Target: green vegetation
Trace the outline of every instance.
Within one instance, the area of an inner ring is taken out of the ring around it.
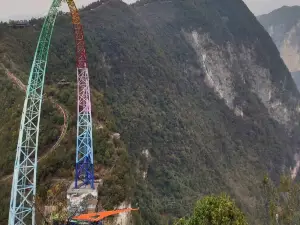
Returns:
[[[244,215],[231,199],[229,196],[224,194],[219,196],[207,196],[197,202],[194,209],[193,215],[187,219],[183,218],[174,224],[177,225],[247,225],[247,223]]]
[[[183,217],[190,212],[197,199],[208,194],[225,192],[235,197],[237,203],[245,213],[250,224],[255,224],[263,219],[261,199],[260,181],[267,170],[273,178],[278,178],[283,164],[292,166],[294,149],[298,146],[299,129],[296,127],[288,133],[284,127],[269,116],[268,111],[247,84],[251,78],[248,71],[252,68],[245,69],[237,57],[232,65],[228,62],[237,94],[234,104],[243,104],[244,118],[236,116],[228,107],[204,81],[204,75],[198,57],[184,35],[195,30],[201,34],[206,32],[219,49],[223,49],[224,43],[230,42],[236,51],[245,47],[251,48],[257,56],[257,63],[271,72],[271,81],[278,87],[282,76],[287,75],[287,91],[282,94],[284,102],[299,94],[271,39],[240,0],[234,0],[230,3],[223,0],[204,0],[142,1],[130,7],[118,0],[112,0],[103,4],[99,3],[81,12],[87,46],[89,69],[93,91],[92,96],[93,106],[95,165],[97,177],[104,178],[104,184],[99,193],[101,197],[101,206],[108,209],[127,199],[140,207],[140,215],[135,216],[136,224],[149,225],[160,225],[174,222],[175,218]],[[71,114],[68,133],[59,148],[39,164],[39,184],[38,191],[42,202],[47,200],[47,193],[56,178],[71,180],[74,162],[76,123],[76,86],[74,45],[71,22],[68,15],[63,14],[59,16],[53,36],[46,79],[46,93],[53,97],[66,107]],[[11,29],[4,24],[0,24],[0,62],[26,82],[42,20],[34,19],[29,22],[34,26],[22,29]],[[0,103],[6,107],[1,108],[1,122],[7,123],[5,132],[0,133],[1,157],[0,166],[8,169],[0,172],[6,175],[12,172],[20,115],[24,97],[22,92],[13,87],[1,70]],[[42,125],[47,132],[41,132],[41,153],[56,137],[56,131],[61,123],[60,115],[45,104],[43,106],[43,118]],[[3,191],[1,186],[1,199],[5,199],[1,205],[0,224],[6,223],[8,209],[9,189],[8,184]],[[110,137],[115,132],[122,134],[120,140]],[[64,86],[58,84],[61,79],[71,83]],[[245,83],[240,80],[241,74],[246,78]],[[16,132],[12,140],[12,132],[9,128]],[[147,149],[149,157],[144,154]],[[146,178],[142,176],[146,172]]]
[[[2,116],[0,118],[2,125],[0,129],[0,144],[2,156],[0,162],[1,168],[3,168],[0,172],[2,178],[4,178],[12,173],[19,126],[25,93],[6,76],[5,69],[7,69],[21,79],[26,84],[27,77],[24,71],[29,71],[30,65],[30,60],[33,56],[35,38],[32,37],[32,32],[28,32],[28,36],[22,39],[22,30],[10,30],[2,25],[0,29],[10,31],[2,36],[2,44],[0,49],[6,53],[1,55],[0,74],[0,82],[2,98],[0,98]],[[130,196],[131,176],[128,159],[128,153],[121,140],[116,141],[111,138],[112,134],[117,131],[114,120],[110,111],[104,100],[103,94],[92,88],[93,119],[94,125],[93,137],[94,141],[94,151],[95,155],[94,160],[97,178],[102,178],[106,188],[111,181],[115,186],[109,185],[108,189],[102,188],[101,197],[105,199],[105,207],[109,207],[109,209],[125,200]],[[76,83],[75,64],[72,71],[74,79],[64,86],[47,83],[45,90],[45,94],[52,97],[66,108],[70,114],[68,130],[66,135],[59,147],[45,158],[39,163],[38,180],[38,196],[41,204],[40,206],[41,210],[45,204],[49,204],[47,192],[55,183],[57,178],[65,180],[68,186],[72,180],[75,156],[76,124]],[[60,135],[61,129],[63,122],[63,115],[55,109],[51,102],[44,98],[42,109],[42,117],[40,129],[39,150],[39,157],[47,153],[57,140]],[[1,187],[1,203],[0,224],[6,223],[8,214],[8,206],[10,194],[10,185],[11,179],[1,181],[3,191]],[[64,191],[62,194],[56,197],[53,201],[62,202],[66,201]],[[21,45],[24,50],[18,49],[24,54],[23,58],[13,52]],[[47,75],[46,81],[51,80],[51,76]],[[34,35],[38,35],[37,31]]]
[[[298,224],[300,221],[300,215],[299,211],[300,201],[300,183],[294,181],[288,176],[281,176],[279,184],[274,184],[270,178],[265,177],[261,185],[262,189],[264,205],[264,213],[265,215],[264,220],[265,224],[272,225],[289,225]]]

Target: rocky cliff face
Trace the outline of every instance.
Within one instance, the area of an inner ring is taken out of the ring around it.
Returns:
[[[110,167],[116,172],[105,179],[99,194],[102,207],[109,208],[119,205],[126,199],[134,208],[138,203],[141,213],[132,219],[138,224],[142,222],[150,225],[166,224],[176,217],[185,216],[196,200],[206,194],[224,192],[229,192],[239,203],[246,213],[251,224],[257,224],[264,213],[262,209],[260,183],[265,173],[276,180],[282,171],[288,172],[295,164],[294,155],[299,152],[299,103],[300,97],[294,82],[277,49],[268,34],[241,0],[226,1],[222,0],[143,0],[129,6],[117,0],[111,0],[97,3],[81,11],[87,42],[91,83],[96,92],[103,97],[116,121],[115,129],[126,144],[131,160],[131,168],[134,178],[129,180],[121,163],[101,161],[119,153],[118,142],[114,143],[117,149],[104,153],[100,150],[95,153],[98,166]],[[49,79],[47,84],[55,87],[57,82],[63,78],[67,81],[74,80],[74,59],[72,35],[65,31],[72,28],[67,14],[58,18],[57,27],[54,33],[48,69]],[[33,54],[35,39],[29,27],[21,33],[8,30],[9,34],[21,42],[24,50],[29,55]],[[17,65],[22,64],[25,71],[30,65],[26,65],[27,57],[23,59],[10,55]],[[97,141],[94,146],[103,146],[103,142]],[[57,165],[60,159],[56,158],[52,165]],[[60,168],[52,169],[52,173],[58,173]],[[33,21],[38,28],[41,21]],[[109,195],[107,190],[118,195]],[[112,202],[110,196],[114,197]]]
[[[281,99],[277,97],[283,89],[285,87],[278,88],[272,83],[270,70],[262,66],[256,64],[255,60],[257,56],[254,50],[242,44],[241,47],[235,46],[232,42],[228,42],[221,48],[210,39],[208,35],[200,34],[196,31],[194,31],[189,35],[190,39],[189,40],[199,58],[199,63],[202,67],[205,74],[205,78],[204,81],[206,85],[214,89],[215,93],[222,99],[224,99],[227,106],[234,112],[236,116],[240,116],[244,118],[243,108],[244,102],[238,104],[234,101],[239,97],[238,91],[233,88],[241,82],[253,93],[255,93],[266,108],[273,119],[282,124],[286,125],[290,124],[293,125],[298,115],[298,112],[293,110],[289,110],[287,105],[283,103]],[[233,73],[239,73],[236,79],[233,75]],[[300,108],[298,102],[296,106],[299,111]],[[296,103],[298,99],[294,97],[294,103]],[[248,76],[244,75],[248,72]]]
[[[295,81],[298,86],[300,85],[299,79],[300,65],[300,41],[299,37],[300,31],[300,15],[299,17],[300,10],[300,6],[287,7],[285,6],[265,15],[263,15],[258,17],[258,19],[268,32],[279,50],[282,58],[292,74]]]

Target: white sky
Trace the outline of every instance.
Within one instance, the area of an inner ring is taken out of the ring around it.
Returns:
[[[275,9],[282,7],[284,5],[290,6],[295,5],[300,5],[300,0],[244,0],[250,9],[255,15],[259,15],[271,12],[272,11]]]
[[[52,0],[0,0],[0,21],[7,21],[10,19],[29,19],[33,17],[35,17],[46,16],[52,2]],[[74,0],[78,8],[80,8],[89,4],[98,0]],[[65,2],[62,7],[63,11],[67,11],[69,9],[68,8]],[[125,2],[129,4],[134,2],[137,0],[122,0]]]
[[[0,0],[0,21],[6,21],[10,19],[26,19],[30,18],[34,16],[45,16],[50,6],[52,0]],[[300,0],[244,0],[255,15],[258,15],[269,12],[284,5],[300,5]],[[88,4],[96,0],[75,0],[77,6],[80,7]],[[127,3],[131,3],[137,0],[123,0]],[[222,0],[227,1],[229,0]]]

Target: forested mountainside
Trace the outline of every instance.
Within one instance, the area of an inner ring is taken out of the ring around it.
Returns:
[[[278,9],[271,12],[271,13],[259,16],[258,19],[265,28],[269,33],[280,52],[282,58],[289,69],[299,89],[300,86],[300,75],[299,77],[300,69],[300,41],[299,37],[300,29],[300,6],[293,6],[291,7],[285,6]]]
[[[81,11],[87,45],[91,84],[93,89],[94,145],[97,176],[105,179],[100,191],[100,207],[111,208],[122,203],[140,207],[140,213],[134,215],[134,224],[158,225],[167,223],[190,212],[195,202],[203,196],[212,193],[228,192],[234,198],[246,213],[249,224],[257,224],[266,214],[261,197],[260,185],[265,173],[277,181],[281,172],[288,172],[295,165],[294,156],[299,150],[299,95],[296,86],[277,49],[268,34],[241,0],[226,1],[222,0],[142,0],[130,6],[118,0],[109,0],[94,3]],[[57,20],[50,51],[46,82],[46,93],[68,109],[70,116],[69,128],[59,148],[39,164],[39,194],[41,201],[47,204],[47,189],[58,180],[71,181],[73,177],[75,145],[75,126],[76,98],[75,53],[70,16],[62,13]],[[19,124],[24,95],[6,76],[5,69],[10,70],[26,83],[39,33],[43,21],[39,19],[30,20],[32,26],[22,29],[13,29],[4,24],[0,25],[1,89],[1,123],[6,125],[0,130],[1,156],[1,175],[6,176],[12,172]],[[43,109],[40,156],[56,141],[62,118],[46,99]],[[1,224],[6,223],[9,197],[9,182],[4,182],[6,186],[1,186],[2,200],[0,215]],[[120,133],[120,140],[112,138],[114,132]],[[70,83],[64,86],[58,84],[63,80]]]

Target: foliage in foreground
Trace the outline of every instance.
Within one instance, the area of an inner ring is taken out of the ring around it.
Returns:
[[[265,177],[262,183],[262,190],[264,202],[264,213],[265,217],[263,218],[264,224],[273,225],[289,225],[300,224],[300,215],[299,211],[300,201],[300,183],[292,180],[289,176],[282,176],[278,185],[274,184],[270,178]]]
[[[247,223],[244,215],[241,211],[236,205],[234,201],[228,196],[224,194],[218,196],[207,196],[197,202],[195,206],[193,215],[187,219],[183,218],[178,221],[175,225],[247,225]]]

